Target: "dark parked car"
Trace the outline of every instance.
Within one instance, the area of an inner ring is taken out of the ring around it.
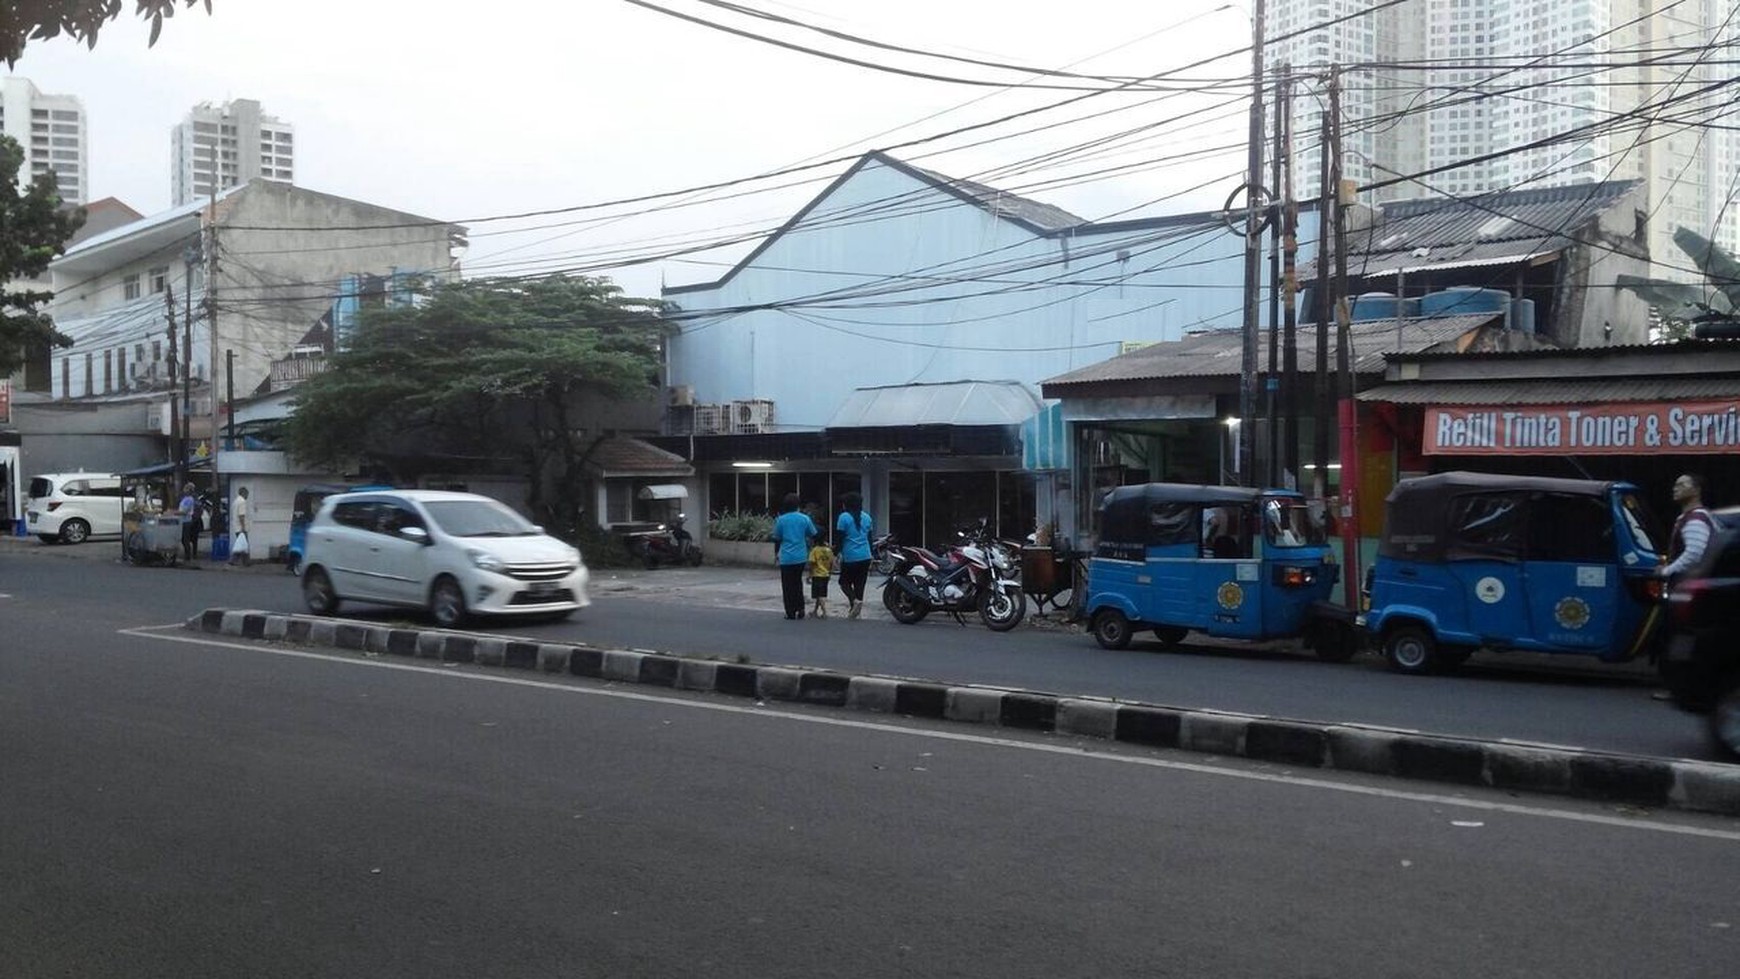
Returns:
[[[1717,529],[1701,562],[1670,587],[1666,601],[1671,634],[1662,671],[1676,703],[1687,710],[1708,714],[1712,737],[1729,751],[1740,756],[1740,507],[1713,511]]]

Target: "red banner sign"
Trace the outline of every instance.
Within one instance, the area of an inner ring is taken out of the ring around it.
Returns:
[[[1424,454],[1458,455],[1612,455],[1732,453],[1740,449],[1740,399],[1663,403],[1620,403],[1579,406],[1534,406],[1431,407],[1426,410],[1422,450]]]
[[[0,379],[0,424],[10,424],[10,380]]]

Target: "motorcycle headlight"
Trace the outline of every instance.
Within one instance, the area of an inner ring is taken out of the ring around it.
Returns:
[[[506,564],[498,557],[483,550],[471,549],[466,552],[472,562],[477,568],[487,571],[500,573],[505,570]]]

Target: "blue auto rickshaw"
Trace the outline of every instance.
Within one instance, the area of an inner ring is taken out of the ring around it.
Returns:
[[[289,541],[285,553],[285,562],[288,570],[293,574],[300,574],[301,564],[305,549],[307,528],[313,517],[326,497],[340,493],[389,489],[393,487],[377,484],[311,484],[301,488],[294,494],[289,532]]]
[[[1415,675],[1454,668],[1479,648],[1587,655],[1609,662],[1628,661],[1649,649],[1659,630],[1661,582],[1656,573],[1659,535],[1633,484],[1619,482],[1453,472],[1400,481],[1386,499],[1385,527],[1369,582],[1369,606],[1363,622],[1394,670]]]
[[[1359,649],[1353,611],[1329,601],[1340,570],[1329,547],[1327,515],[1321,506],[1292,491],[1219,486],[1153,483],[1115,488],[1101,506],[1100,536],[1089,562],[1087,595],[1082,610],[1098,643],[1109,649],[1126,648],[1136,631],[1150,629],[1163,645],[1177,645],[1191,632],[1256,641],[1300,637],[1324,660],[1345,661]]]

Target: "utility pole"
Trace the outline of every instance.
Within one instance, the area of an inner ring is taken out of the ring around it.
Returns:
[[[1351,322],[1347,291],[1346,211],[1352,196],[1343,179],[1340,92],[1338,74],[1332,74],[1329,88],[1331,123],[1328,138],[1333,159],[1335,264],[1334,312],[1337,335],[1337,362],[1340,434],[1340,515],[1344,552],[1344,601],[1349,608],[1359,608],[1361,580],[1360,535],[1357,493],[1360,476],[1356,405],[1352,371]]]
[[[1276,487],[1283,485],[1280,475],[1280,435],[1279,400],[1281,383],[1279,366],[1282,288],[1281,273],[1282,227],[1280,198],[1276,195],[1269,214],[1270,240],[1270,290],[1267,369],[1264,381],[1265,408],[1264,413],[1267,442],[1267,461],[1263,486]],[[1277,82],[1276,109],[1273,130],[1274,147],[1271,156],[1270,187],[1272,191],[1281,187],[1283,160],[1286,150],[1284,143],[1284,102],[1290,85],[1285,66],[1280,67]]]
[[[1298,212],[1293,175],[1292,79],[1289,68],[1283,72],[1277,98],[1277,112],[1282,134],[1278,156],[1280,178],[1282,259],[1283,267],[1281,288],[1283,309],[1282,364],[1280,399],[1283,414],[1282,459],[1283,484],[1300,488],[1297,377],[1297,240]]]
[[[1331,280],[1330,265],[1333,259],[1332,229],[1334,217],[1329,139],[1332,123],[1331,114],[1326,111],[1321,114],[1320,186],[1316,284],[1313,299],[1313,314],[1317,325],[1313,390],[1313,477],[1310,496],[1325,500],[1328,495],[1329,436],[1331,423],[1328,344],[1331,303],[1329,293]],[[1333,93],[1334,71],[1332,67],[1330,84]]]
[[[1241,474],[1240,483],[1261,479],[1255,471],[1255,416],[1257,405],[1256,379],[1259,354],[1258,310],[1261,256],[1261,190],[1264,135],[1263,114],[1263,64],[1265,13],[1265,0],[1255,0],[1252,10],[1252,99],[1249,122],[1245,228],[1244,287],[1241,376],[1235,471]]]
[[[179,432],[182,447],[181,462],[185,467],[191,412],[191,339],[193,318],[192,299],[192,272],[199,255],[199,246],[190,244],[184,251],[184,314],[183,321],[189,353],[184,359],[187,366],[187,376],[183,379],[181,428]]]
[[[168,365],[170,385],[170,433],[172,441],[172,460],[174,464],[175,489],[179,490],[185,478],[186,460],[185,437],[182,429],[177,395],[175,390],[177,359],[177,335],[172,287],[164,289],[167,315]]]
[[[210,406],[209,458],[211,466],[213,489],[222,493],[224,488],[220,482],[218,458],[221,450],[217,436],[216,416],[217,406],[216,370],[218,346],[218,322],[216,306],[217,240],[217,180],[214,181],[202,243],[206,262],[204,303],[208,334],[208,399]],[[218,498],[227,500],[227,492]]]

